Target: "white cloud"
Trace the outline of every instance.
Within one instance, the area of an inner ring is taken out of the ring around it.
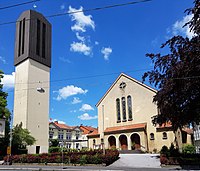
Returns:
[[[75,87],[74,85],[71,85],[64,87],[58,90],[59,91],[54,91],[54,93],[58,93],[58,95],[56,99],[57,100],[59,101],[63,99],[67,99],[70,95],[71,96],[79,94],[85,94],[89,91],[87,90],[83,90],[83,89],[79,87]]]
[[[63,57],[59,57],[59,58],[62,62],[69,63],[73,63],[68,59]]]
[[[104,56],[105,61],[106,60],[109,60],[109,57],[112,52],[112,49],[110,47],[106,48],[103,47],[101,51],[101,52]]]
[[[97,41],[95,41],[95,45],[99,45],[99,42]]]
[[[91,47],[88,46],[82,42],[74,42],[69,46],[71,46],[70,49],[70,51],[82,53],[87,56],[91,55],[92,51]]]
[[[95,24],[93,20],[92,21],[92,17],[91,15],[87,15],[87,16],[82,12],[75,13],[78,11],[83,11],[83,7],[81,5],[80,9],[76,9],[71,7],[70,5],[69,8],[68,12],[73,14],[70,14],[71,18],[72,21],[76,21],[75,22],[74,26],[71,27],[72,31],[84,32],[86,31],[86,27],[91,27],[94,31],[95,27]]]
[[[82,120],[88,120],[97,119],[98,118],[97,115],[93,116],[91,116],[87,113],[85,113],[77,117]]]
[[[80,26],[79,25],[75,25],[71,27],[72,31],[86,32],[86,30]]]
[[[0,61],[4,64],[6,64],[6,60],[1,56],[0,57]]]
[[[60,7],[61,10],[65,10],[65,5],[63,3]]]
[[[71,110],[70,113],[76,113],[78,111],[76,110]]]
[[[82,102],[78,97],[74,97],[72,103],[73,104],[77,104]]]
[[[88,104],[83,104],[81,108],[78,110],[83,111],[87,111],[94,110],[94,108]]]
[[[77,39],[83,42],[85,41],[85,37],[81,36],[80,35],[77,31],[76,34]]]
[[[13,71],[11,75],[7,74],[9,75],[5,74],[4,75],[4,76],[2,80],[2,85],[3,83],[4,88],[14,88],[15,75],[15,71],[14,73]]]
[[[63,124],[67,124],[63,121],[58,120],[58,123]]]
[[[50,122],[55,122],[56,121],[60,124],[67,124],[65,122],[57,119],[51,119],[50,117]]]
[[[38,7],[37,6],[35,3],[33,6],[34,9]]]
[[[156,47],[158,43],[158,37],[157,37],[151,41],[151,45],[154,47]]]
[[[173,24],[172,29],[172,34],[175,35],[181,34],[188,37],[190,40],[194,35],[194,33],[190,31],[190,29],[188,25],[184,27],[183,26],[192,19],[193,15],[191,14],[192,15],[188,15],[184,16],[182,20],[181,21],[177,21]]]

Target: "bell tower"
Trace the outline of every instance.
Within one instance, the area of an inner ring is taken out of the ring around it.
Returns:
[[[51,57],[51,25],[42,14],[32,10],[29,10],[22,13],[18,19],[16,25],[15,50],[14,62],[15,68],[15,80],[14,103],[14,110],[13,123],[14,125],[22,123],[23,128],[25,128],[29,130],[32,136],[36,139],[36,143],[33,145],[28,147],[28,153],[43,153],[48,152],[49,118],[49,97],[50,79]]]

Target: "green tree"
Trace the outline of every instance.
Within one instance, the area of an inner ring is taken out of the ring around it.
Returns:
[[[6,153],[7,146],[9,145],[9,139],[10,135],[9,137],[10,125],[10,113],[8,109],[6,108],[7,104],[7,98],[8,94],[3,91],[3,84],[1,83],[3,78],[3,74],[4,74],[0,69],[0,118],[2,118],[6,119],[5,128],[5,137],[1,138],[0,139],[0,156],[3,155],[7,154]]]
[[[52,139],[50,140],[51,144],[51,147],[58,147],[59,146],[59,142],[58,139]]]
[[[26,146],[29,145],[33,145],[35,142],[36,141],[34,137],[31,136],[29,131],[26,129],[22,128],[22,124],[21,122],[18,126],[18,124],[13,128],[12,133],[12,149],[13,153],[17,153],[20,149],[26,149]]]
[[[194,0],[194,7],[185,11],[189,14],[193,14],[193,18],[189,22],[184,25],[189,26],[191,31],[195,33],[194,37],[190,39],[179,36],[174,36],[161,46],[161,48],[168,47],[170,51],[168,54],[163,55],[159,53],[157,54],[147,54],[146,56],[150,58],[154,64],[154,69],[148,72],[144,73],[143,78],[143,82],[147,77],[149,80],[149,82],[159,89],[153,100],[158,106],[159,110],[159,115],[153,116],[153,123],[157,124],[157,123],[161,124],[170,121],[174,129],[175,130],[184,126],[196,122],[197,124],[200,120],[200,0]]]

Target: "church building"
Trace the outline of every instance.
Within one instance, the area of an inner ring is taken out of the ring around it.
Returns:
[[[154,126],[152,123],[152,116],[157,115],[158,111],[157,105],[153,102],[153,98],[157,91],[154,89],[142,83],[127,75],[122,73],[114,82],[97,104],[98,112],[98,131],[94,131],[88,135],[89,143],[89,148],[103,147],[108,148],[116,148],[120,150],[132,150],[136,149],[149,152],[155,152],[160,151],[163,145],[169,146],[174,143],[175,137],[172,128],[170,124],[159,126]],[[177,131],[178,142],[180,146],[184,143],[191,143],[190,135],[183,131]],[[186,136],[182,137],[184,132]]]

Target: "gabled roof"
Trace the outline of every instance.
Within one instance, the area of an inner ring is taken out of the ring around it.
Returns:
[[[119,132],[125,131],[137,129],[145,129],[147,124],[145,123],[140,123],[138,124],[134,124],[122,126],[109,127],[105,129],[104,133],[111,133],[118,132],[121,131]]]
[[[85,126],[81,125],[80,128],[83,132],[83,134],[89,134],[93,132],[93,131],[97,131],[97,128],[96,128],[89,126]]]
[[[150,87],[145,84],[144,84],[141,82],[123,73],[122,72],[110,87],[104,95],[98,102],[97,105],[96,103],[97,108],[102,101],[107,95],[116,84],[121,77],[125,77],[130,80],[142,86],[151,91],[155,93],[158,91]]]
[[[71,126],[71,129],[74,130],[78,129],[79,131],[83,132],[79,126]]]
[[[53,124],[54,125],[58,128],[63,129],[73,129],[71,127],[65,124],[58,123],[56,120],[55,122],[51,122],[48,124]]]
[[[86,136],[90,137],[97,137],[101,135],[98,133],[98,129],[95,130],[91,133]]]

